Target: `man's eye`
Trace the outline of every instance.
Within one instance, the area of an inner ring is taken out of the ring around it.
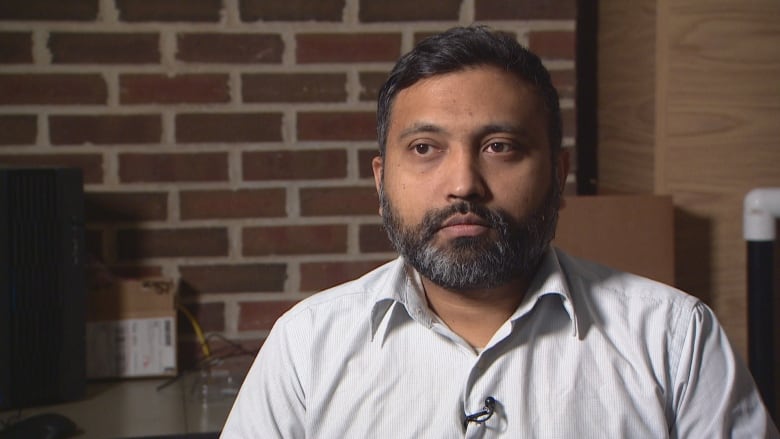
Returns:
[[[499,142],[495,142],[488,145],[486,149],[490,152],[497,153],[503,153],[513,151],[514,147],[508,143]]]
[[[418,144],[414,145],[414,150],[416,154],[423,155],[427,154],[432,151],[430,150],[432,149],[430,145],[426,144]]]

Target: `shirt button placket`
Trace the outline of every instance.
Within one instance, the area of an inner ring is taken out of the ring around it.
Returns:
[[[487,363],[483,353],[477,357],[465,386],[463,397],[465,413],[464,420],[466,415],[479,412],[485,408],[485,400],[489,395],[484,393],[483,386],[478,385],[483,376]],[[469,439],[485,438],[486,429],[484,424],[473,422],[466,424],[464,438]]]

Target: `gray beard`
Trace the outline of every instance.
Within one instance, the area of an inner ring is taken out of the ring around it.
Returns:
[[[379,193],[384,227],[393,246],[419,274],[440,287],[453,291],[464,291],[494,288],[518,279],[529,280],[535,273],[542,257],[554,235],[560,203],[560,193],[555,182],[540,206],[520,221],[515,221],[506,211],[489,209],[482,205],[466,201],[451,205],[443,209],[433,210],[426,213],[421,223],[417,225],[405,225],[380,185]],[[476,236],[459,237],[440,246],[433,245],[436,232],[448,218],[457,213],[470,213],[480,216],[498,236],[494,237],[489,233]]]

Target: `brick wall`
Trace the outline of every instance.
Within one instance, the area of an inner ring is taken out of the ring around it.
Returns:
[[[547,60],[563,99],[566,147],[574,147],[574,0],[442,0],[437,2],[364,0],[5,0],[0,3],[0,164],[77,166],[83,169],[86,183],[87,241],[91,256],[118,276],[165,275],[179,280],[181,301],[197,316],[204,328],[256,347],[279,314],[313,292],[358,275],[394,257],[381,230],[370,165],[375,152],[375,96],[393,62],[422,36],[457,25],[478,22],[512,33]],[[180,325],[185,353],[194,340],[187,325]]]

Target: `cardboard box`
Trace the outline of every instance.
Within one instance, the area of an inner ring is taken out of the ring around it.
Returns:
[[[605,195],[601,196],[565,196],[565,206],[560,210],[558,227],[553,244],[573,255],[588,259],[625,271],[645,276],[670,285],[675,284],[674,227],[674,206],[670,196],[652,195]]]
[[[88,298],[87,347],[87,378],[100,378],[170,376],[177,374],[176,353],[176,315],[174,282],[167,279],[147,279],[120,280],[90,292]]]

